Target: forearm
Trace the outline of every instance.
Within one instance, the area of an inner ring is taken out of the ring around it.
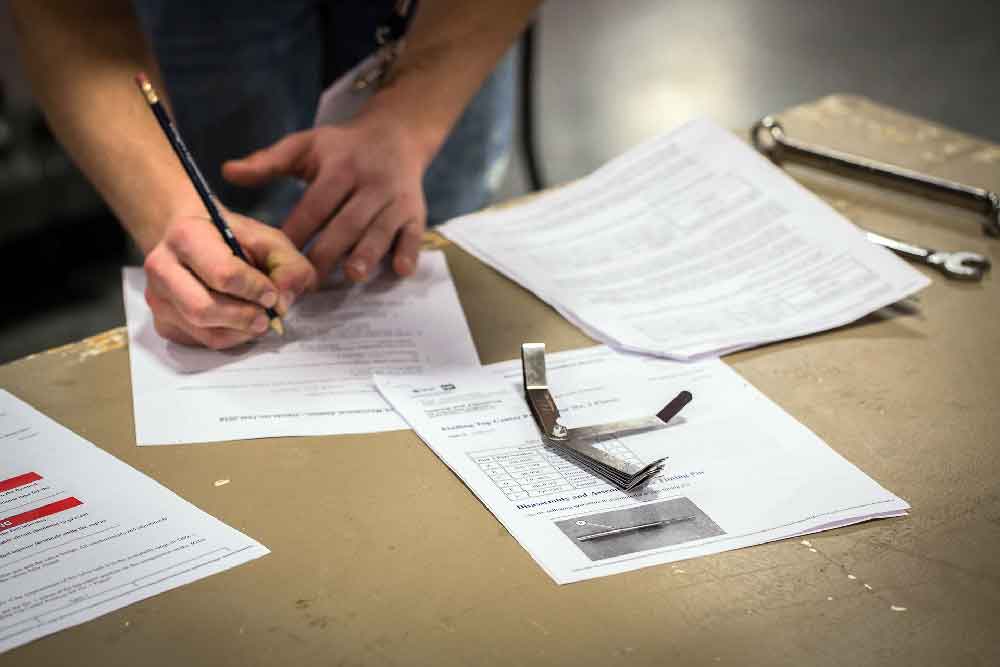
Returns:
[[[166,220],[181,209],[197,206],[196,194],[132,80],[138,71],[146,71],[159,91],[164,89],[156,64],[147,46],[128,0],[109,2],[79,2],[75,0],[12,0],[11,4],[19,50],[34,91],[52,129],[145,253],[161,239]]]
[[[420,3],[402,54],[393,66],[388,79],[366,105],[365,113],[388,116],[407,127],[419,143],[428,163],[442,145],[452,127],[499,59],[516,39],[540,4],[540,0],[509,0],[503,3],[487,0],[424,0]]]

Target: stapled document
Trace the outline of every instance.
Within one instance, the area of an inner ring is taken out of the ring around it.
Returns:
[[[929,284],[929,280],[890,252],[874,245],[850,222],[727,131],[701,119],[637,147],[583,179],[515,206],[470,215],[445,223],[440,231],[467,251],[529,289],[594,338],[621,349],[679,359],[718,354],[841,326],[908,296]]]
[[[5,391],[0,391],[0,652],[97,617],[143,599],[245,563],[269,553],[264,546],[191,505],[161,485],[53,421]]]
[[[449,466],[557,583],[568,583],[729,550],[872,519],[904,514],[909,506],[854,466],[718,359],[684,363],[620,354],[604,346],[548,355],[548,381],[567,428],[648,415],[665,396],[687,387],[697,398],[664,428],[624,437],[609,438],[597,444],[620,459],[640,461],[666,457],[663,472],[629,493],[614,487],[544,444],[521,390],[520,360],[478,368],[442,369],[419,375],[377,376],[378,387],[423,440]]]

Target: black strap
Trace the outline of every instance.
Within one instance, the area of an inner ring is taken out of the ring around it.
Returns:
[[[375,35],[376,42],[379,46],[398,41],[405,35],[416,12],[418,0],[396,0],[392,14],[378,24]]]

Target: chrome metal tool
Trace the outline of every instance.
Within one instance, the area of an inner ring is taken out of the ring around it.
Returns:
[[[778,165],[788,161],[798,163],[884,187],[972,210],[984,214],[983,229],[988,236],[1000,237],[1000,196],[995,192],[942,179],[897,166],[806,143],[787,137],[780,122],[769,115],[756,122],[750,132],[750,138],[755,148]]]
[[[531,411],[546,441],[557,447],[573,461],[624,490],[632,489],[653,476],[662,469],[665,457],[643,464],[638,464],[624,460],[597,447],[596,443],[605,438],[635,434],[664,427],[693,398],[690,392],[682,391],[654,416],[576,428],[567,428],[559,422],[560,412],[548,388],[544,343],[524,343],[522,347],[522,368],[524,392]]]
[[[932,266],[938,269],[950,278],[962,280],[981,280],[986,271],[991,267],[990,259],[978,253],[964,251],[946,252],[925,248],[903,241],[884,236],[867,230],[866,235],[869,241],[887,248],[905,258]]]

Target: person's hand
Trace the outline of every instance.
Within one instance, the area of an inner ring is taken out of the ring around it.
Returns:
[[[226,220],[250,261],[267,271],[267,275],[234,255],[210,220],[207,213],[203,211],[177,215],[168,224],[160,242],[147,254],[144,265],[147,277],[146,300],[153,312],[155,329],[162,337],[178,343],[221,349],[232,347],[262,335],[268,330],[269,324],[264,308],[274,307],[283,315],[302,292],[315,286],[316,274],[308,260],[301,255],[281,231],[240,215],[224,212]]]
[[[228,181],[245,186],[257,186],[279,177],[295,177],[308,182],[308,188],[281,228],[300,250],[313,238],[308,254],[321,280],[325,278],[339,261],[343,259],[345,276],[354,281],[365,280],[385,255],[392,251],[392,265],[397,275],[408,276],[415,270],[423,232],[426,224],[426,207],[422,187],[422,176],[430,158],[428,151],[412,138],[401,124],[363,115],[349,125],[319,127],[295,133],[243,159],[230,161],[223,165],[223,175]]]

